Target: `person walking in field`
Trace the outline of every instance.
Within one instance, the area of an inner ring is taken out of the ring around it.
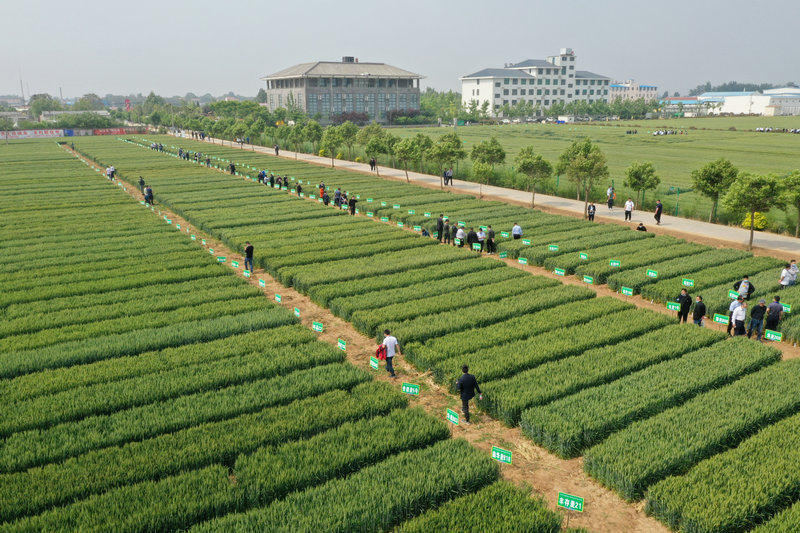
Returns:
[[[733,287],[744,300],[749,300],[750,297],[755,290],[754,285],[749,281],[749,277],[745,275],[741,280],[736,282]]]
[[[765,329],[776,331],[779,322],[782,317],[783,311],[783,305],[780,303],[781,297],[776,295],[771,303],[767,307]]]
[[[701,296],[697,296],[693,313],[693,321],[695,325],[702,327],[703,325],[703,319],[706,313],[706,307]]]
[[[779,280],[780,288],[784,289],[792,285],[795,278],[792,274],[791,270],[791,263],[785,265],[784,269],[781,271]]]
[[[444,219],[443,233],[440,233],[440,239],[443,235],[443,242],[446,244],[450,244],[451,240],[450,231],[450,226],[449,219]]]
[[[512,228],[512,235],[513,239],[521,239],[523,232],[521,226],[517,223],[515,222]]]
[[[340,206],[341,200],[342,192],[340,188],[337,188],[335,192],[334,193],[334,206],[338,207]]]
[[[729,310],[728,314],[729,320],[726,331],[729,336],[731,336],[731,332],[734,325],[733,316],[734,312],[737,308],[741,306],[741,305],[744,300],[742,296],[738,296],[738,298],[732,301],[729,306]]]
[[[590,221],[594,221],[594,219],[596,212],[596,207],[594,202],[591,202],[587,208],[587,212],[588,220]]]
[[[140,192],[143,194],[144,194],[144,190],[145,182],[144,178],[141,176],[140,175],[138,182],[140,188]]]
[[[456,246],[456,240],[458,237],[458,233],[460,229],[457,225],[457,224],[453,223],[451,226],[451,239],[453,246]]]
[[[438,235],[439,242],[442,242],[443,237],[444,223],[443,214],[440,214],[436,222],[436,231]]]
[[[323,204],[326,206],[328,206],[330,202],[330,197],[327,191],[324,191],[322,195]]]
[[[230,175],[235,175],[236,171],[236,168],[234,163],[232,161],[229,165],[229,169]]]
[[[350,198],[348,203],[349,209],[351,216],[355,215],[357,199],[354,193]]]
[[[460,395],[462,403],[462,412],[463,412],[466,424],[470,424],[469,404],[469,400],[475,397],[475,392],[479,393],[479,399],[482,400],[482,394],[476,378],[475,376],[469,373],[468,365],[462,365],[462,376],[456,381],[456,389],[460,391]]]
[[[145,202],[151,205],[154,205],[152,188],[149,185],[145,187],[144,192],[144,198]]]
[[[747,332],[747,336],[749,339],[755,330],[756,333],[756,340],[761,342],[761,340],[764,328],[764,319],[767,309],[765,299],[760,299],[757,306],[754,307],[751,312],[749,327]]]
[[[788,271],[790,275],[789,284],[791,286],[795,285],[797,280],[798,274],[800,271],[800,266],[799,268],[795,260],[794,259],[790,261]]]
[[[296,185],[296,190],[298,197],[301,195],[302,191],[302,186],[299,182],[297,186]]]
[[[253,259],[254,247],[249,241],[245,243],[244,253],[245,252],[244,266],[245,270],[253,271]]]
[[[630,197],[629,197],[624,205],[624,211],[625,221],[631,221],[632,217],[632,213],[634,208],[634,203]]]
[[[386,349],[386,369],[392,378],[396,377],[393,365],[393,357],[397,354],[402,355],[400,346],[398,340],[390,334],[390,330],[386,329],[384,332],[384,339],[382,344]]]
[[[663,205],[660,200],[657,200],[656,204],[656,208],[654,213],[654,217],[656,221],[657,225],[660,225],[662,213],[663,213]]]
[[[679,323],[686,323],[688,319],[688,316],[692,303],[691,297],[688,293],[687,289],[683,288],[680,293],[676,300],[680,304],[680,308],[678,312],[678,319]]]
[[[734,336],[742,336],[746,334],[744,324],[745,324],[747,309],[747,302],[743,301],[741,305],[734,310],[732,317],[732,321],[734,324]]]
[[[495,233],[491,225],[488,225],[487,230],[486,244],[487,246],[487,253],[491,255],[491,254],[495,253],[496,249],[494,240],[495,238]]]

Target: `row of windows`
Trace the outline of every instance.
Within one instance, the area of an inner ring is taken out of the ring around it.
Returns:
[[[572,93],[566,94],[565,89],[553,89],[551,94],[551,89],[535,89],[529,89],[527,93],[529,95],[563,95],[567,94],[568,98],[572,97]],[[583,90],[577,90],[575,95],[599,95],[608,94],[608,90],[583,89]],[[517,89],[510,90],[510,95],[513,96],[519,95]],[[504,88],[502,95],[505,96],[509,96],[509,90]],[[494,95],[495,99],[501,99],[501,94],[496,92]],[[519,93],[520,97],[526,95],[525,90],[520,90]]]
[[[353,87],[364,88],[380,87],[393,88],[414,88],[414,80],[408,79],[356,77],[357,78],[340,78],[336,77],[328,78],[313,78],[308,78],[307,83],[308,87],[345,87],[349,88]],[[303,88],[305,84],[305,78],[293,78],[295,79],[275,80],[268,80],[268,88],[272,89]]]
[[[365,112],[373,116],[382,116],[387,111],[395,109],[403,110],[412,109],[418,109],[418,100],[416,95],[396,94],[368,94],[364,95],[342,94],[335,94],[332,99],[330,94],[311,95],[308,100],[307,113],[311,115],[318,113],[325,115],[332,113],[337,114],[345,112]],[[281,105],[279,94],[279,106]]]

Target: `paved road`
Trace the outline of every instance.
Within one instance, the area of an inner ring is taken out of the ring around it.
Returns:
[[[749,231],[741,228],[664,215],[660,227],[667,233],[682,234],[688,237],[694,236],[703,239],[712,239],[740,247],[747,246],[749,239]],[[753,243],[753,247],[785,258],[800,258],[800,239],[787,236],[768,233],[756,232]],[[582,216],[584,211],[584,202],[536,193],[536,206]],[[494,186],[482,186],[483,194],[499,200],[526,205],[530,205],[530,194],[522,191]],[[596,220],[612,221],[624,223],[624,214],[621,206],[609,211],[605,204],[598,204]],[[280,150],[280,156],[289,159],[296,159],[323,165],[330,165],[330,159],[309,154]],[[440,186],[440,177],[409,171],[408,176],[411,182],[433,187]],[[479,184],[457,180],[446,189],[477,195],[481,192]],[[338,168],[373,174],[368,164],[337,160],[334,165]],[[634,225],[641,221],[651,230],[657,227],[651,212],[634,211],[633,218]],[[386,167],[379,167],[380,176],[405,180],[405,171]],[[245,144],[242,149],[275,155],[273,149]],[[238,144],[225,142],[226,146],[238,147]]]

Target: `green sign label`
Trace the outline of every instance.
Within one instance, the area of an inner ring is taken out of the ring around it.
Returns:
[[[312,194],[310,194],[309,193],[308,198],[313,200],[316,199],[316,196]]]
[[[673,311],[679,311],[680,309],[680,304],[676,302],[667,302],[666,306],[668,310]]]
[[[381,222],[388,222],[389,220],[389,218],[387,217],[381,217]]]
[[[791,313],[792,306],[789,304],[782,303],[784,313]]]
[[[557,268],[555,268],[554,271],[555,274],[559,276],[565,276],[565,269]]]
[[[370,357],[370,367],[376,370],[379,368],[379,361],[378,359],[374,357]]]
[[[298,195],[302,198],[305,197],[305,193],[302,193],[302,192]]]
[[[764,338],[771,341],[781,342],[782,340],[782,333],[767,329],[766,329],[764,333]]]
[[[323,332],[323,324],[320,322],[312,322],[312,327],[313,331],[318,332]]]
[[[487,226],[479,226],[479,230],[480,229],[484,231],[486,231],[488,229]]]
[[[739,295],[739,294],[737,291],[733,290],[729,290],[728,293],[729,298],[733,299],[737,299]]]
[[[373,199],[371,198],[367,198],[367,202],[370,203],[374,202],[373,201]]]
[[[503,231],[501,231],[501,237],[504,238],[508,238],[509,236],[509,232]]]
[[[512,452],[495,446],[493,446],[491,452],[492,458],[502,463],[508,464],[512,464]]]
[[[217,259],[219,263],[225,263],[226,261],[226,257],[224,256],[218,256]]]
[[[383,201],[382,200],[381,205],[382,207],[386,207],[387,206],[387,202]]]
[[[478,251],[482,250],[481,249],[481,244],[479,243],[473,243],[472,245],[472,249]]]
[[[281,295],[276,293],[275,296],[275,298],[276,302],[281,303],[282,299]]]
[[[725,325],[729,324],[729,320],[730,320],[728,316],[716,313],[715,313],[713,317],[713,322],[720,324]]]
[[[685,278],[682,278],[682,285],[686,287],[694,287],[695,283],[694,280]]]
[[[356,215],[357,214],[361,213],[360,212],[360,211],[357,207],[355,210]]]
[[[425,212],[424,215],[425,217],[429,218],[431,217],[431,213],[429,212]]]
[[[237,261],[232,261],[231,263],[234,268],[238,268],[239,266],[239,262]]]
[[[458,238],[455,238],[454,240],[454,244],[457,246],[461,245],[462,240]]]
[[[500,252],[498,256],[500,258],[507,258],[508,256],[508,252],[506,251],[502,251],[504,252]]]
[[[340,338],[339,337],[337,344],[339,349],[343,351],[346,351],[346,341]]]
[[[650,269],[649,268],[646,272],[646,275],[651,278],[657,278],[658,276],[658,272],[654,270]]]
[[[402,227],[400,228],[404,227],[404,223],[402,222],[397,222],[397,227]]]
[[[250,278],[251,276],[251,272],[247,270],[244,270],[243,272],[243,276],[246,278]]]
[[[609,260],[609,266],[612,267],[620,267],[621,265],[621,261],[617,260]]]
[[[414,227],[413,225],[413,230],[419,232],[421,232],[422,229],[420,225],[415,225]]]
[[[206,244],[206,240],[204,239],[201,240],[203,246],[207,245]]]
[[[260,287],[264,288],[266,285],[265,280],[261,279],[259,282]]]
[[[415,210],[414,209],[410,209],[409,211],[408,209],[408,214],[414,215],[415,214]]]
[[[419,395],[420,388],[419,385],[407,383],[402,383],[401,389],[404,393],[412,395]]]
[[[369,217],[373,217],[374,212],[369,211],[365,214]]]
[[[531,243],[530,239],[522,239],[522,244],[526,246],[529,246]]]
[[[594,281],[592,276],[584,275],[583,278],[584,283],[589,284],[593,284],[594,282]]]
[[[292,193],[296,193],[296,189],[294,188],[293,188],[289,191]]]
[[[584,498],[582,498],[564,493],[559,492],[558,497],[558,506],[566,509],[575,511],[579,512],[583,512],[584,504]]]
[[[633,296],[634,292],[632,288],[626,287],[622,287],[621,290],[622,294],[626,296]]]
[[[178,222],[176,225],[176,228],[180,230],[181,228],[181,226]]]
[[[455,425],[459,425],[459,414],[453,410],[451,409],[447,409],[446,414],[446,418],[447,420]]]
[[[548,251],[554,252],[559,250],[559,246],[558,245],[554,245],[550,244],[552,245],[548,245]]]
[[[393,209],[399,209],[401,207],[400,204],[393,204]]]
[[[518,263],[520,264],[527,265],[528,263],[528,259],[523,257],[519,257],[518,259]]]
[[[196,236],[195,235],[191,235],[191,240],[194,240],[192,241],[196,240]]]
[[[294,310],[294,314],[296,317],[300,317],[300,309],[295,307]]]
[[[579,255],[579,258],[582,260],[588,260],[588,254],[583,252],[582,251]]]

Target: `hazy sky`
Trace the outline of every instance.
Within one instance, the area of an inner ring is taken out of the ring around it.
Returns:
[[[616,0],[530,0],[492,1],[408,0],[385,2],[378,0],[289,0],[277,1],[139,0],[130,2],[87,0],[75,2],[23,0],[4,2],[0,62],[0,94],[19,94],[21,76],[27,92],[57,94],[61,86],[65,98],[89,92],[123,94],[155,92],[166,96],[198,93],[254,95],[262,84],[259,77],[298,63],[320,60],[338,60],[349,54],[363,61],[383,62],[424,75],[423,86],[460,90],[459,77],[484,68],[556,54],[561,46],[575,49],[579,69],[659,86],[659,91],[685,91],[707,81],[716,84],[731,80],[775,83],[800,82],[800,41],[797,37],[799,0],[773,0],[765,4],[741,0],[674,0],[663,2]]]

